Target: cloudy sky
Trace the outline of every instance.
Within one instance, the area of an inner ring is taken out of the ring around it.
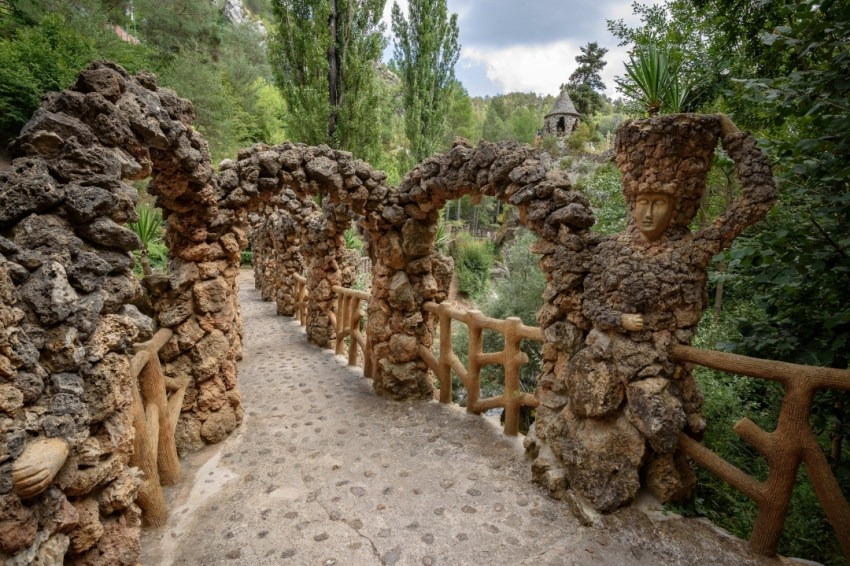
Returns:
[[[632,15],[631,0],[448,0],[449,11],[458,14],[462,51],[455,73],[472,96],[492,95],[516,91],[555,95],[577,65],[575,58],[580,48],[592,40],[609,49],[605,59],[608,63],[602,74],[609,95],[617,97],[613,77],[623,74],[623,61],[627,59],[625,48],[617,46],[617,41],[607,30],[606,19],[623,19],[636,25],[637,21]],[[385,13],[386,28],[390,32],[390,16],[393,0],[388,0]],[[392,44],[386,51],[387,60],[392,54]],[[407,0],[397,0],[405,11]]]

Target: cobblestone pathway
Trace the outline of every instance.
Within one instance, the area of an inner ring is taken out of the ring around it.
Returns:
[[[143,563],[148,566],[235,564],[359,565],[572,564],[778,564],[749,558],[736,539],[720,536],[704,524],[691,521],[653,521],[635,510],[608,519],[606,529],[580,527],[563,503],[550,499],[530,482],[530,472],[519,442],[505,438],[493,420],[468,415],[460,408],[433,403],[401,404],[376,396],[359,369],[347,368],[343,359],[307,343],[303,330],[291,318],[275,316],[274,304],[261,301],[248,271],[240,276],[245,349],[239,379],[246,414],[244,423],[228,440],[185,459],[182,484],[167,490],[172,519],[165,528],[145,531]]]

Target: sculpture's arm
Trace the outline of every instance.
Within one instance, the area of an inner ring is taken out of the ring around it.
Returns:
[[[696,241],[708,252],[706,262],[719,252],[729,247],[732,243],[746,228],[764,218],[775,203],[777,195],[770,162],[758,146],[753,136],[748,132],[739,130],[729,118],[720,114],[722,146],[734,163],[737,175],[743,187],[742,193],[723,214],[709,226],[699,231],[696,236]]]

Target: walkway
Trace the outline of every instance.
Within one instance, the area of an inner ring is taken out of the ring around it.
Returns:
[[[657,512],[652,519],[633,508],[606,518],[604,528],[580,527],[564,503],[552,500],[530,481],[530,468],[519,443],[502,435],[496,420],[467,415],[461,408],[433,403],[407,405],[378,398],[359,370],[346,367],[344,359],[307,343],[303,330],[290,318],[276,316],[273,303],[263,303],[254,289],[250,271],[240,275],[245,352],[240,367],[240,388],[246,413],[244,423],[229,439],[183,460],[184,480],[167,493],[171,519],[167,527],[143,532],[144,566],[199,565],[475,565],[556,564],[560,565],[773,564],[787,563],[750,556],[738,540],[717,533],[707,524],[692,520],[668,520]]]

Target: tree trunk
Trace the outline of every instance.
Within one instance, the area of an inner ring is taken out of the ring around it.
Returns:
[[[733,169],[725,171],[726,177],[726,183],[724,190],[725,210],[730,210],[734,199],[733,182]],[[724,281],[720,280],[717,284],[713,312],[714,323],[718,322],[722,307],[722,303],[724,288]],[[718,272],[724,274],[727,267],[725,262],[721,262],[718,266]]]
[[[328,140],[330,143],[336,132],[340,98],[340,91],[339,80],[340,76],[339,59],[339,55],[337,50],[338,36],[338,19],[337,0],[330,0],[330,11],[329,20],[330,42],[327,50],[328,68],[329,101],[330,109],[328,121]]]
[[[715,324],[719,321],[719,319],[722,307],[722,303],[724,288],[724,281],[722,280],[717,282],[713,312],[713,317]],[[726,262],[721,262],[718,266],[718,271],[720,274],[724,274],[726,270]]]
[[[832,467],[836,469],[839,465],[841,460],[841,448],[843,437],[841,434],[841,428],[843,413],[842,409],[844,404],[840,401],[836,401],[834,405],[834,411],[833,415],[837,421],[833,425],[833,431],[831,434],[831,449]]]

